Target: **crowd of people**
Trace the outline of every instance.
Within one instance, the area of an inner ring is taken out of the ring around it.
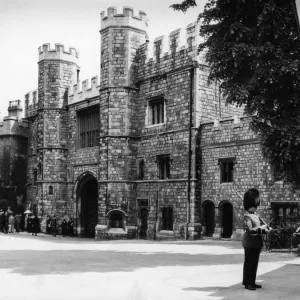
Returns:
[[[0,209],[0,232],[7,234],[16,232],[17,234],[21,231],[26,231],[30,233],[35,237],[41,230],[41,226],[39,218],[36,214],[28,214],[14,213],[9,210],[4,210]],[[55,236],[59,233],[59,225],[61,228],[61,234],[65,237],[69,236],[73,236],[73,222],[72,218],[64,217],[60,225],[59,224],[58,219],[56,215],[51,216],[47,215],[46,220],[46,233]]]
[[[46,233],[51,235],[56,236],[58,232],[58,220],[55,214],[51,217],[52,216],[47,215],[46,222]],[[72,218],[70,218],[64,217],[61,223],[61,233],[63,237],[69,236],[73,236],[73,222]]]
[[[19,233],[22,229],[22,217],[21,213],[13,214],[15,213],[10,213],[1,209],[0,210],[0,232],[6,233],[6,234],[15,232]]]

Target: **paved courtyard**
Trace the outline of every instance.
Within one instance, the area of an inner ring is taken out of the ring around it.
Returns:
[[[263,285],[263,289],[255,291],[249,291],[242,288],[241,283],[241,277],[243,257],[243,251],[239,242],[212,241],[208,240],[191,242],[118,241],[101,242],[85,239],[54,237],[42,235],[35,237],[23,233],[10,235],[0,234],[0,280],[1,288],[0,299],[7,300],[15,299],[22,300],[70,299],[99,300],[125,299],[132,300],[215,300],[222,299],[226,300],[269,299],[299,299],[300,265],[300,259],[296,254],[280,253],[262,253],[258,274],[258,281]]]

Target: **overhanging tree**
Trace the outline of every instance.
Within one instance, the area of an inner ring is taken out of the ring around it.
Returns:
[[[221,87],[228,103],[244,106],[246,114],[254,116],[251,124],[253,129],[260,137],[264,155],[275,168],[282,179],[296,188],[300,188],[300,44],[293,4],[293,0],[208,0],[203,12],[199,16],[198,20],[201,20],[200,35],[206,39],[199,47],[199,51],[207,50],[206,58],[210,66],[210,79],[216,79],[222,82]],[[193,0],[186,0],[179,4],[172,5],[172,9],[185,11],[197,3]]]

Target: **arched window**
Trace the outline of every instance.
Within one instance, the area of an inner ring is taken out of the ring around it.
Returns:
[[[123,223],[122,218],[123,220],[121,213],[113,213],[110,218],[110,227],[113,228],[121,228],[123,227]]]
[[[53,191],[53,187],[51,184],[49,187],[48,193],[49,195],[53,195],[54,194]]]

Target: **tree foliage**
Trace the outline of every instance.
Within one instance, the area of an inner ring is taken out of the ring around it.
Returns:
[[[268,159],[278,172],[283,180],[298,188],[300,188],[300,46],[293,0],[208,0],[205,6],[204,12],[200,14],[198,20],[201,20],[200,35],[206,39],[199,47],[199,51],[207,50],[206,58],[211,67],[210,78],[219,80],[228,103],[245,107],[246,114],[253,115],[252,127],[260,137],[264,156]]]
[[[171,8],[175,9],[174,10],[186,12],[190,7],[194,7],[197,6],[196,1],[194,0],[185,0],[180,3],[171,5]]]

